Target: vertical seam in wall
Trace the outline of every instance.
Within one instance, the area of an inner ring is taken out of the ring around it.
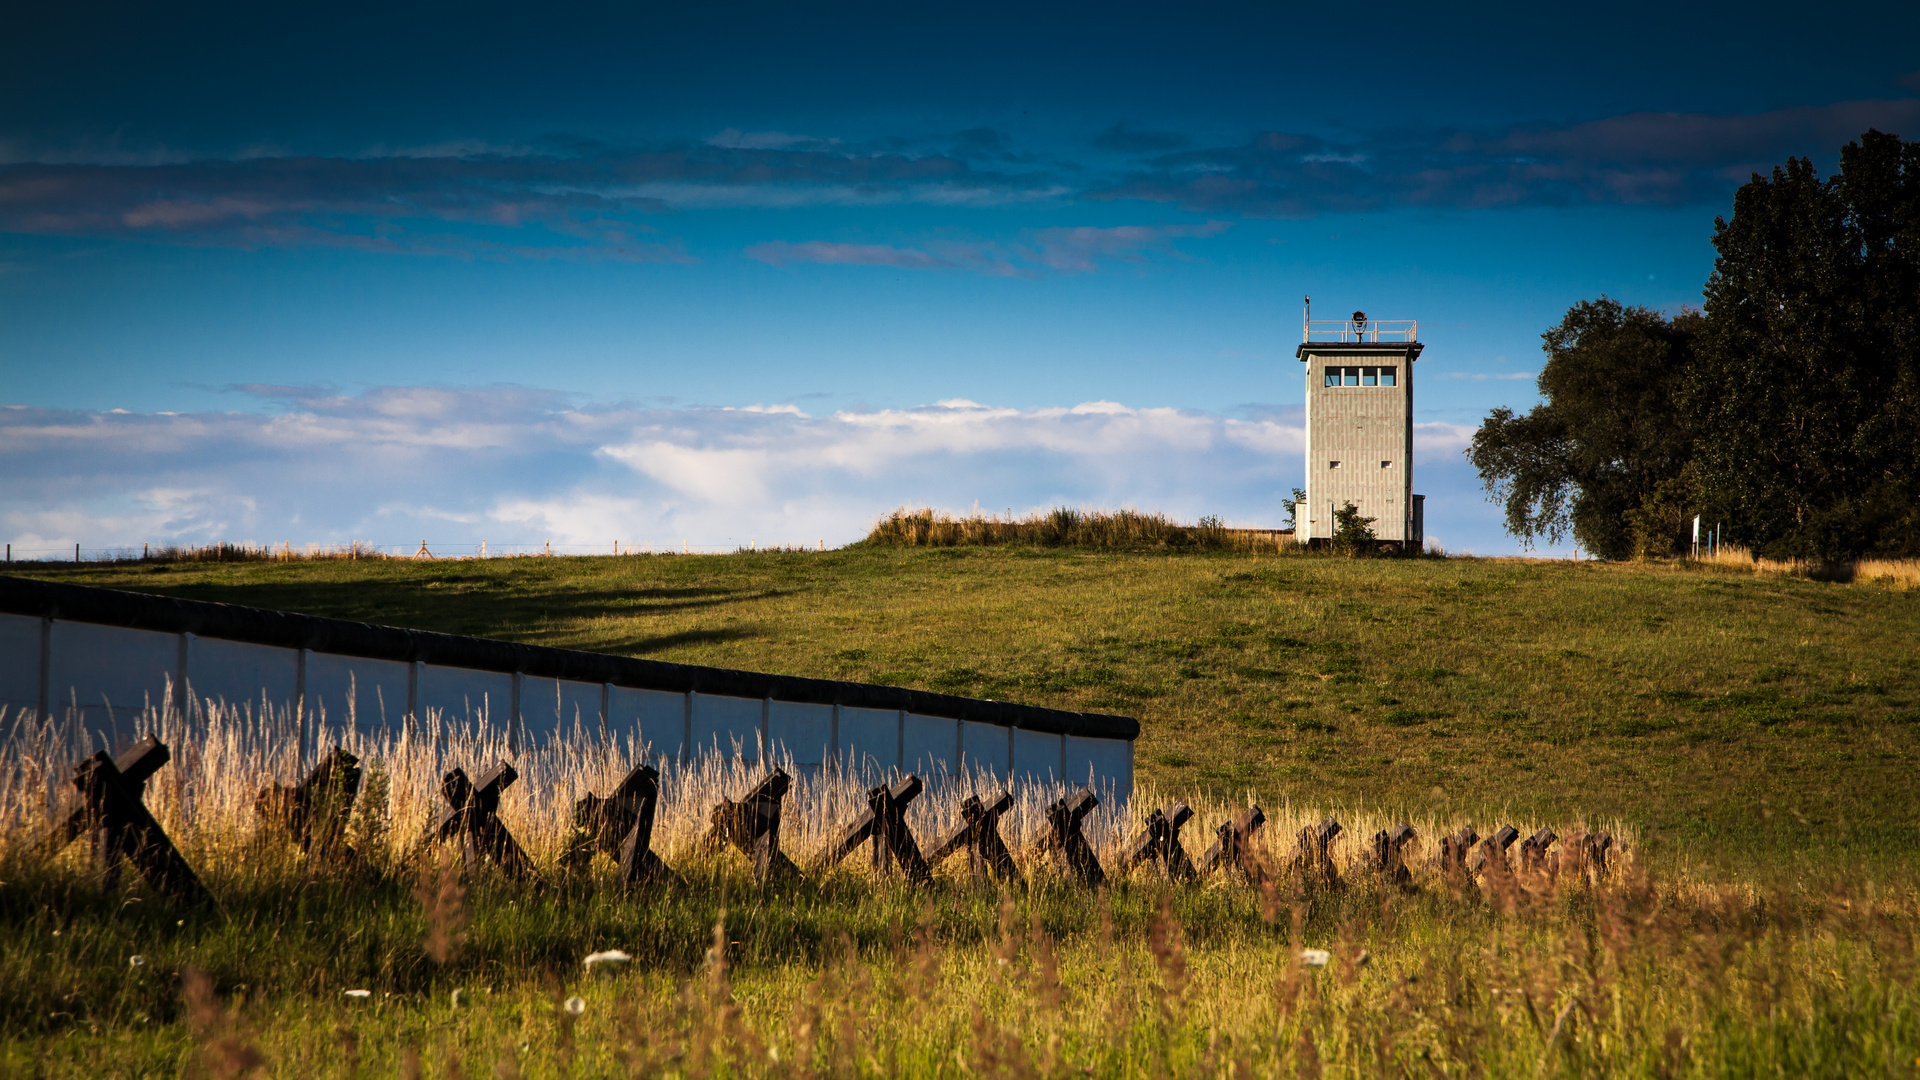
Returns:
[[[38,661],[38,711],[41,724],[46,725],[51,722],[52,707],[51,692],[51,678],[53,643],[53,629],[54,619],[50,616],[42,617],[40,631],[40,647]]]
[[[770,717],[772,701],[772,697],[769,693],[762,701],[762,705],[759,730],[760,746],[760,757],[763,765],[769,765],[771,758],[770,725]]]
[[[832,707],[828,745],[823,755],[823,759],[839,762],[843,773],[846,765],[841,759],[840,725],[842,705],[836,702]]]
[[[1015,773],[1016,765],[1015,728],[1010,723],[1006,728],[1006,755],[1005,760],[1008,767],[1007,780],[1010,786]]]
[[[192,702],[189,679],[191,655],[191,645],[195,635],[191,632],[182,632],[179,637],[175,686],[175,707],[180,721],[184,723],[191,708]]]
[[[695,705],[695,697],[696,691],[688,690],[685,696],[683,723],[683,736],[680,752],[680,760],[683,765],[691,762],[692,752],[693,716]]]
[[[302,647],[296,653],[294,699],[293,705],[297,716],[299,728],[299,742],[297,756],[298,765],[297,772],[304,775],[310,739],[312,734],[307,703],[307,681],[308,663],[312,650]]]
[[[603,746],[610,743],[610,734],[611,730],[610,719],[612,684],[608,682],[603,682],[601,688],[600,721],[600,729]]]
[[[907,710],[902,709],[898,711],[898,732],[896,743],[897,770],[905,770],[905,750],[904,743],[906,727]]]
[[[1066,748],[1065,741],[1068,736],[1064,732],[1058,736],[1060,746],[1059,767],[1059,775],[1063,783],[1071,782],[1065,771],[1066,753]]]
[[[523,707],[524,673],[516,671],[511,674],[510,683],[508,734],[508,743],[510,750],[517,754],[520,747],[521,716]]]
[[[406,705],[406,714],[403,722],[404,730],[415,731],[420,730],[420,720],[418,716],[419,702],[419,685],[424,662],[416,660],[409,664]]]

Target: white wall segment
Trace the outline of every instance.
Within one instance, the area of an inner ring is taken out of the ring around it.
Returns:
[[[1036,732],[1015,728],[1013,732],[1013,759],[1009,775],[1014,778],[1028,777],[1040,781],[1052,781],[1061,779],[1063,739],[1062,735]]]
[[[545,744],[560,734],[570,734],[578,722],[582,731],[595,736],[600,732],[602,685],[597,683],[586,683],[528,675],[523,677],[520,698],[522,744],[529,747]]]
[[[423,721],[430,712],[437,711],[445,724],[456,726],[471,726],[484,722],[503,727],[510,719],[513,675],[506,673],[422,664],[418,678],[418,715]]]
[[[687,695],[680,693],[613,686],[611,690],[608,723],[609,737],[618,740],[632,739],[647,748],[646,753],[649,761],[663,757],[676,762],[681,759],[686,736]]]
[[[1065,773],[1063,780],[1070,784],[1090,784],[1097,788],[1109,784],[1117,791],[1130,792],[1132,785],[1132,745],[1124,740],[1092,738],[1068,735],[1064,737]]]
[[[908,713],[902,730],[901,767],[904,772],[917,774],[928,779],[940,776],[958,774],[959,759],[959,722],[952,719]]]
[[[169,679],[176,679],[181,638],[178,634],[56,620],[51,633],[52,654],[49,681],[50,707],[56,715],[64,715],[77,704],[85,730],[107,733],[110,742],[131,737],[132,720],[143,708],[164,706]]]
[[[774,700],[770,703],[768,717],[768,743],[770,751],[776,755],[789,754],[796,766],[817,767],[823,764],[831,752],[833,739],[833,705],[791,703]]]
[[[1069,736],[898,710],[647,689],[398,660],[381,660],[218,638],[0,612],[0,705],[10,716],[35,712],[41,703],[43,669],[52,713],[113,748],[135,737],[142,709],[163,707],[170,681],[199,699],[258,709],[263,698],[277,711],[304,701],[310,730],[348,726],[367,732],[399,730],[412,707],[421,719],[435,711],[450,728],[473,730],[485,724],[504,735],[517,714],[518,747],[528,751],[575,733],[644,747],[648,761],[678,763],[715,751],[759,761],[762,747],[802,771],[836,762],[874,779],[898,771],[931,779],[971,772],[990,774],[1003,782],[1087,783],[1128,796],[1134,780],[1133,743],[1128,739]]]
[[[7,709],[7,727],[20,712],[35,713],[39,710],[41,641],[43,620],[35,616],[0,613],[0,657],[7,658],[0,666],[0,708]]]
[[[986,771],[1003,780],[1010,776],[1010,729],[998,725],[962,720],[960,729],[963,769],[974,772]]]
[[[350,657],[324,653],[312,653],[308,655],[306,677],[306,708],[318,723],[322,718],[327,726],[344,727],[351,721],[357,730],[370,732],[385,729],[398,729],[403,725],[407,706],[409,665],[403,662]]]
[[[191,643],[187,668],[187,683],[198,702],[222,702],[233,707],[260,709],[263,698],[272,709],[285,709],[298,696],[299,650],[197,636]]]
[[[693,699],[692,728],[694,753],[710,752],[717,747],[720,752],[730,754],[737,741],[744,759],[751,761],[758,760],[763,704],[763,700],[704,694],[695,694]]]
[[[838,744],[835,753],[845,767],[863,772],[892,770],[899,766],[900,758],[900,713],[896,710],[844,707],[840,711]]]

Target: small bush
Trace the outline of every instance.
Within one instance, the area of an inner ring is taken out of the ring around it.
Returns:
[[[1335,527],[1329,546],[1335,553],[1349,557],[1362,557],[1378,553],[1378,539],[1372,527],[1376,519],[1363,516],[1353,503],[1348,502],[1333,514]]]

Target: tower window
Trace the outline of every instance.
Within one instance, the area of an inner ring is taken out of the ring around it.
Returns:
[[[1384,469],[1389,469],[1393,466],[1393,462],[1390,460],[1382,460],[1380,463],[1380,467]]]
[[[1330,366],[1323,368],[1323,387],[1356,386],[1374,387],[1392,387],[1397,385],[1397,367],[1382,367]]]
[[[1329,469],[1334,469],[1336,470],[1341,468],[1341,462],[1337,460],[1329,461]]]

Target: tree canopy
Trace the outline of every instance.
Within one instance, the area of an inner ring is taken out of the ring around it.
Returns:
[[[1703,499],[1710,512],[1726,516],[1729,535],[1766,555],[1823,558],[1920,552],[1916,501],[1920,499],[1920,155],[1920,144],[1873,130],[1841,151],[1840,171],[1823,182],[1806,159],[1791,159],[1768,177],[1756,176],[1736,193],[1732,219],[1715,219],[1716,266],[1707,283],[1703,337],[1683,401],[1688,420],[1700,434],[1697,462]]]
[[[1685,472],[1693,441],[1678,420],[1675,400],[1697,336],[1701,317],[1691,311],[1673,319],[1644,307],[1627,307],[1607,297],[1574,305],[1560,324],[1542,334],[1547,360],[1537,380],[1544,402],[1523,415],[1497,407],[1474,436],[1467,452],[1491,495],[1504,503],[1508,531],[1530,544],[1540,538],[1556,544],[1570,535],[1580,546],[1606,559],[1663,552],[1680,524],[1628,518],[1635,511],[1644,518],[1659,502],[1663,488]]]
[[[1808,160],[1796,158],[1739,188],[1731,217],[1715,220],[1716,266],[1704,289],[1705,309],[1672,317],[1605,298],[1578,303],[1543,338],[1548,360],[1538,379],[1543,402],[1523,416],[1503,407],[1491,411],[1466,451],[1491,496],[1503,503],[1508,530],[1526,543],[1568,537],[1605,559],[1666,554],[1685,541],[1693,513],[1724,522],[1727,537],[1767,556],[1836,559],[1872,554],[1920,554],[1920,144],[1872,130],[1842,150],[1840,171],[1822,181]]]

